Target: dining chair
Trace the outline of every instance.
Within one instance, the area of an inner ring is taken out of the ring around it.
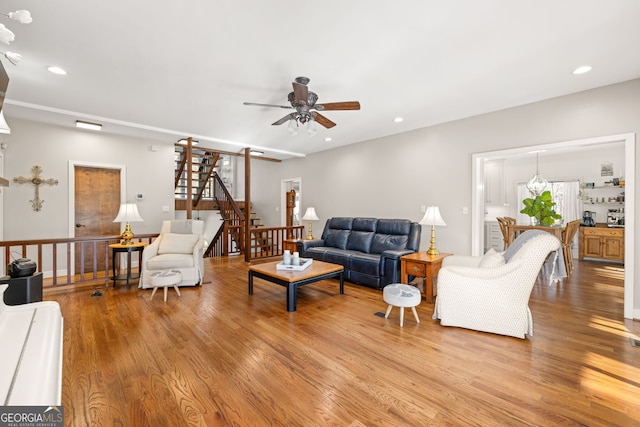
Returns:
[[[508,225],[514,225],[516,222],[515,218],[507,217],[496,217],[498,222],[503,236],[503,240],[504,250],[506,250],[508,246],[509,239],[509,235],[511,232]]]
[[[573,268],[573,258],[572,251],[573,241],[578,230],[581,222],[582,221],[578,219],[568,223],[563,233],[562,240],[562,247],[564,258],[567,274],[567,276],[571,275]]]

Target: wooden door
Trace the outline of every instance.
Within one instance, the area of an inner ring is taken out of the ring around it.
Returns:
[[[296,204],[296,194],[295,190],[291,190],[286,193],[286,227],[290,227],[294,225],[294,212]],[[289,230],[287,238],[293,238],[293,233]]]
[[[74,171],[75,193],[75,237],[85,237],[112,236],[120,234],[120,223],[114,223],[113,219],[117,216],[120,204],[120,169],[113,169],[76,166]],[[83,265],[85,274],[93,271],[94,253],[97,257],[97,271],[105,271],[105,244],[100,244],[94,249],[93,245],[86,245],[75,244],[75,271],[77,275]],[[84,264],[81,260],[81,253],[84,253]]]

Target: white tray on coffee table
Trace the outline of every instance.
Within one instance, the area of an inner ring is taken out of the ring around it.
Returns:
[[[283,262],[281,262],[276,265],[276,269],[279,270],[302,271],[312,265],[313,259],[309,258],[300,258],[300,265],[286,265],[285,266]]]

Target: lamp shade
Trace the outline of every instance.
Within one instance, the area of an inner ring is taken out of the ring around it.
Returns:
[[[116,217],[112,222],[142,222],[143,220],[138,211],[136,204],[132,203],[121,204],[119,211]]]
[[[423,225],[436,226],[447,226],[441,215],[439,209],[439,207],[435,206],[429,206],[426,211],[424,217],[420,220],[419,224]]]
[[[319,218],[316,213],[315,207],[308,207],[305,212],[304,217],[303,215],[302,220],[311,221],[315,221],[319,220]]]

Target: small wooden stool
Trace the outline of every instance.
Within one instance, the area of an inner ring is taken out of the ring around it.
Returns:
[[[420,323],[418,315],[415,307],[420,304],[421,300],[420,290],[416,287],[404,284],[396,283],[387,285],[383,290],[383,300],[389,304],[384,318],[388,318],[389,315],[393,306],[400,307],[400,326],[403,327],[404,319],[404,307],[410,307],[413,313],[417,323]]]
[[[182,281],[182,275],[180,271],[174,270],[164,270],[155,272],[150,275],[149,281],[153,287],[153,290],[151,295],[150,300],[152,300],[159,286],[164,288],[164,302],[168,301],[167,300],[167,293],[168,287],[173,286],[179,298],[181,295],[177,285]]]

